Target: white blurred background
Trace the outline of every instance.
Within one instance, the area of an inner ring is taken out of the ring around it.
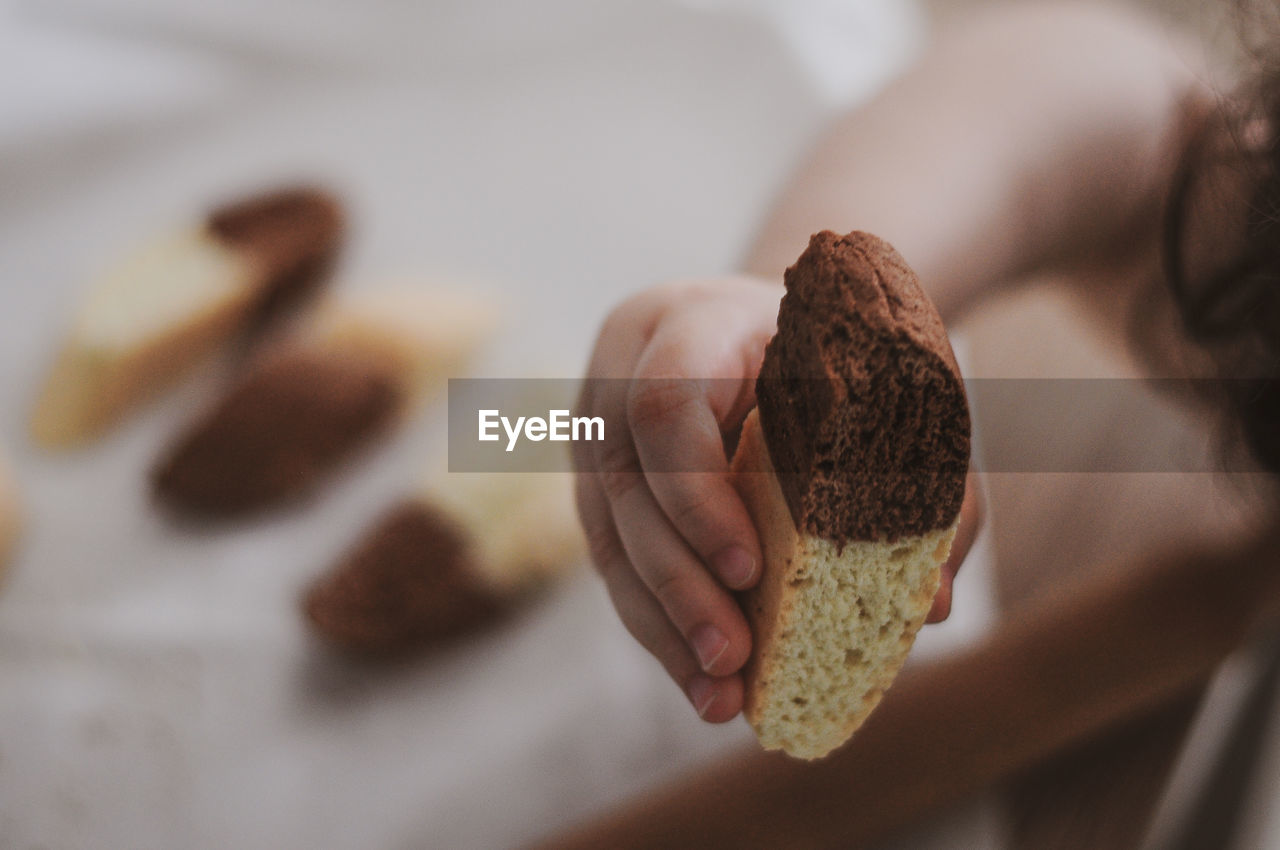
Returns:
[[[352,234],[332,285],[351,291],[393,277],[461,287],[482,281],[511,319],[479,374],[577,376],[602,315],[626,293],[667,278],[732,269],[772,191],[826,116],[876,88],[911,56],[925,34],[918,7],[895,0],[781,0],[470,2],[7,0],[0,11],[0,443],[20,483],[27,525],[0,599],[0,845],[9,848],[197,848],[498,847],[525,844],[748,738],[744,725],[708,728],[618,623],[598,583],[584,569],[512,622],[467,644],[388,673],[339,664],[311,645],[298,612],[298,594],[384,509],[417,486],[442,435],[442,417],[430,415],[351,468],[342,482],[305,508],[216,532],[176,528],[150,506],[144,474],[174,430],[208,402],[224,377],[211,369],[85,450],[54,456],[29,448],[24,422],[80,295],[97,273],[140,243],[199,218],[214,203],[301,178],[333,187],[348,205]]]

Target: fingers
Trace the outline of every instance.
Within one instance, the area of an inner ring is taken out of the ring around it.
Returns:
[[[608,503],[619,541],[634,570],[696,656],[703,670],[715,677],[737,672],[749,656],[751,640],[745,617],[729,593],[714,579],[659,505],[642,470],[635,446],[626,428],[607,429],[604,440],[593,443],[599,485]],[[614,421],[627,416],[629,387],[623,382],[604,382],[594,388],[597,412]]]
[[[724,722],[736,716],[742,708],[743,685],[739,673],[717,678],[701,672],[693,654],[662,608],[633,570],[617,537],[604,495],[594,475],[579,475],[577,481],[578,508],[586,531],[592,557],[605,581],[612,601],[624,625],[636,640],[659,660],[673,680],[680,685],[700,716],[710,722]]]
[[[636,453],[656,502],[699,559],[729,588],[744,589],[754,585],[759,577],[762,560],[758,536],[744,503],[730,481],[723,431],[751,406],[758,351],[742,347],[741,340],[704,332],[725,317],[708,315],[721,307],[709,305],[691,308],[661,324],[642,355],[627,402],[627,413]]]
[[[740,712],[742,700],[741,668],[750,654],[751,636],[743,613],[727,589],[752,586],[759,576],[761,559],[753,524],[730,481],[722,431],[737,426],[753,404],[752,381],[773,323],[780,291],[776,287],[748,281],[727,282],[658,288],[629,300],[605,321],[589,370],[591,378],[628,378],[633,380],[588,380],[578,408],[609,423],[603,440],[573,447],[580,475],[579,506],[597,564],[626,627],[660,661],[707,720],[726,720]]]
[[[970,550],[981,528],[983,520],[983,507],[981,486],[975,474],[970,473],[966,482],[966,490],[960,513],[958,529],[947,560],[941,567],[941,583],[925,622],[935,623],[946,620],[950,613],[954,579]]]
[[[728,588],[745,589],[755,584],[760,574],[761,557],[757,534],[742,499],[732,485],[719,423],[701,384],[682,379],[666,380],[649,379],[635,385],[627,403],[636,454],[647,473],[646,479],[655,500],[678,533],[700,559]]]

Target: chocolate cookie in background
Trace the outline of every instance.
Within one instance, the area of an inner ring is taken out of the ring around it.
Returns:
[[[206,228],[219,242],[237,252],[252,258],[263,284],[256,297],[252,319],[268,321],[282,310],[310,297],[332,269],[339,250],[344,229],[344,213],[337,199],[320,189],[294,187],[256,196],[222,206],[210,215]]]
[[[165,451],[153,471],[152,484],[157,501],[176,513],[200,519],[222,519],[247,516],[311,495],[346,461],[402,420],[415,404],[440,389],[449,375],[457,374],[497,327],[496,312],[489,299],[422,288],[328,297],[303,324],[259,354],[228,392]]]
[[[35,407],[29,426],[33,440],[49,449],[80,445],[102,434],[140,404],[165,389],[205,357],[242,332],[278,313],[280,305],[295,301],[322,284],[339,251],[345,227],[341,202],[322,189],[298,187],[263,194],[216,209],[201,223],[148,243],[106,274],[85,296]]]
[[[452,473],[442,476],[431,491],[392,508],[304,595],[303,610],[312,629],[331,646],[369,657],[399,657],[472,634],[510,614],[535,591],[566,573],[582,559],[585,548],[573,509],[571,476],[563,473]]]

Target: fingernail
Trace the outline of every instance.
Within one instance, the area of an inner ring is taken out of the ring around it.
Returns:
[[[708,676],[697,675],[690,680],[686,694],[700,717],[704,717],[715,700],[715,692],[712,680]]]
[[[729,641],[719,629],[712,625],[706,624],[695,629],[690,637],[690,641],[704,671],[710,672],[710,668],[723,654],[729,646]]]
[[[735,545],[724,549],[712,556],[712,564],[716,572],[725,584],[731,587],[738,588],[747,585],[754,576],[756,568],[755,559],[743,548]]]

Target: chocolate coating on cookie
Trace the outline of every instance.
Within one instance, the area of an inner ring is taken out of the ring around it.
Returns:
[[[273,355],[256,365],[205,418],[195,424],[166,455],[153,474],[153,490],[164,504],[182,513],[209,518],[236,516],[271,507],[311,492],[338,464],[385,429],[404,402],[402,387],[381,363],[325,351],[290,350]]]
[[[482,582],[473,562],[473,548],[463,528],[441,511],[420,502],[407,502],[388,513],[325,578],[314,584],[303,603],[308,619],[328,641],[347,649],[380,654],[393,654],[417,648],[427,643],[460,636],[494,619],[506,609],[503,600]]]
[[[341,244],[344,227],[343,207],[335,198],[322,190],[306,187],[297,187],[255,196],[217,209],[209,216],[206,227],[211,234],[234,249],[251,254],[262,270],[263,280],[257,309],[260,315],[269,316],[281,308],[302,299],[316,289],[332,265]]]
[[[796,528],[842,545],[851,540],[894,541],[951,525],[962,504],[970,447],[970,421],[963,385],[941,318],[921,289],[916,275],[888,242],[858,231],[845,236],[826,231],[813,236],[805,253],[787,270],[776,335],[767,347],[756,389],[763,433]]]

